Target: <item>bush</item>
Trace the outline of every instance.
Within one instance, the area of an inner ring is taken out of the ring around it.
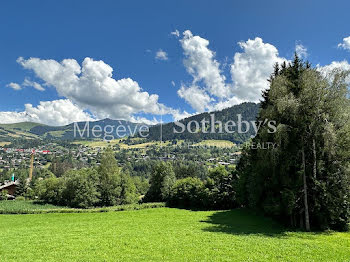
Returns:
[[[170,191],[176,180],[175,174],[173,170],[173,167],[171,163],[162,162],[158,162],[153,168],[150,180],[150,187],[144,199],[145,202],[149,202],[166,201],[170,195]]]
[[[208,178],[205,185],[207,189],[208,197],[208,203],[209,207],[216,209],[228,209],[233,208],[237,206],[236,199],[235,183],[237,180],[237,178],[235,170],[230,170],[228,171],[222,166],[215,168],[210,170],[209,173]]]
[[[19,201],[24,201],[25,199],[25,197],[21,196],[16,197],[16,200]]]
[[[199,178],[188,177],[183,179],[177,180],[175,184],[172,186],[170,196],[168,200],[169,205],[184,207],[204,207],[207,201],[206,191],[204,184]]]
[[[72,207],[82,208],[86,208],[94,206],[98,203],[100,194],[97,191],[98,174],[97,174],[96,170],[92,169],[82,169],[78,170],[70,171],[64,175],[65,183],[65,188],[63,192],[63,201],[65,205]]]
[[[51,177],[40,181],[37,184],[35,188],[36,193],[40,200],[42,200],[47,203],[58,205],[62,205],[65,201],[63,199],[62,194],[65,186],[62,178]]]
[[[4,190],[0,191],[0,200],[7,200],[8,191],[7,190]]]

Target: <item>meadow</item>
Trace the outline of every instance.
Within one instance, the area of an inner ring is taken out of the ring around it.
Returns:
[[[164,208],[130,211],[101,213],[43,214],[15,215],[0,215],[0,261],[350,261],[350,233],[328,232],[319,233],[293,232],[287,230],[269,219],[255,215],[248,211],[239,209],[227,211],[192,211],[180,209]]]
[[[65,207],[63,206],[57,206],[43,203],[35,201],[21,200],[17,200],[15,201],[0,201],[0,214],[35,214],[58,213],[90,213],[109,212],[131,210],[137,210],[141,209],[152,208],[165,207],[165,203],[161,202],[157,203],[151,203],[135,204],[121,205],[105,207],[98,207],[85,209]]]

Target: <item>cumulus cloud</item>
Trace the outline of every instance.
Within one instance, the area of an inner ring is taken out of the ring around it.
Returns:
[[[175,110],[172,114],[175,120],[176,121],[186,118],[190,117],[191,116],[195,114],[191,114],[185,111],[181,112],[179,110]]]
[[[340,48],[342,48],[346,50],[350,50],[350,36],[345,38],[344,38],[342,43],[339,43],[338,46]]]
[[[198,112],[202,112],[208,109],[210,109],[209,106],[210,102],[213,100],[206,92],[195,85],[193,85],[189,87],[183,86],[178,90],[178,95],[186,101],[194,109]]]
[[[185,55],[184,64],[188,73],[192,75],[193,79],[193,85],[196,85],[198,82],[203,81],[206,91],[215,96],[221,98],[227,97],[230,93],[230,91],[227,87],[225,83],[225,76],[221,74],[220,65],[215,59],[215,53],[208,48],[209,41],[199,36],[193,36],[191,31],[188,30],[183,33],[183,37],[180,41]]]
[[[236,53],[234,56],[234,61],[231,67],[231,73],[234,85],[234,94],[240,99],[249,101],[258,102],[261,97],[262,91],[268,88],[268,82],[267,80],[273,71],[273,67],[276,62],[281,63],[287,59],[280,58],[276,47],[268,43],[264,43],[262,39],[257,37],[252,40],[250,39],[245,42],[238,42],[239,46],[243,49],[243,53]]]
[[[243,51],[235,54],[230,70],[232,81],[226,81],[226,78],[222,71],[222,67],[219,62],[215,59],[215,53],[209,49],[209,41],[199,36],[195,36],[188,30],[183,33],[183,37],[180,41],[185,56],[184,60],[184,64],[187,71],[193,78],[192,84],[186,85],[182,85],[178,91],[178,95],[199,112],[210,110],[218,110],[247,101],[259,102],[263,90],[268,88],[268,78],[273,71],[273,67],[276,62],[281,63],[288,60],[280,57],[277,48],[268,43],[264,43],[262,39],[257,37],[238,44]]]
[[[8,84],[7,87],[12,88],[14,90],[19,91],[17,90],[22,90],[22,88],[19,84],[12,82]]]
[[[23,83],[22,86],[30,86],[34,88],[39,91],[45,91],[45,87],[44,89],[39,83],[32,81],[30,81],[30,80],[26,78]]]
[[[130,120],[131,122],[136,123],[140,123],[148,125],[155,125],[159,123],[159,122],[154,116],[151,120],[144,117],[134,116],[132,116]]]
[[[133,114],[141,112],[155,114],[165,114],[171,112],[171,109],[158,102],[158,95],[145,92],[141,89],[137,82],[129,78],[125,78],[117,80],[113,78],[113,71],[112,67],[102,61],[96,61],[90,58],[85,58],[81,66],[75,59],[65,59],[60,62],[53,60],[44,60],[37,58],[28,58],[30,59],[19,58],[17,62],[27,69],[32,70],[45,84],[56,88],[58,94],[69,99],[84,110],[87,109],[97,118],[103,118],[108,117],[116,119],[123,119],[130,120]]]
[[[308,56],[307,49],[307,48],[300,43],[297,43],[295,47],[295,51],[299,57],[304,58],[304,59]]]
[[[24,112],[0,112],[0,123],[15,123],[27,121],[40,123],[50,125],[65,125],[73,122],[80,121],[91,121],[95,119],[91,115],[84,111],[67,99],[60,99],[62,100],[46,101],[42,102],[37,106],[35,107],[31,104],[26,104]]]
[[[350,64],[345,60],[341,61],[333,61],[331,64],[323,66],[317,65],[317,69],[326,77],[332,78],[332,75],[337,72],[340,71],[350,71]],[[350,86],[350,76],[348,76],[346,80],[347,84],[349,84]]]
[[[155,59],[159,60],[163,60],[164,61],[168,60],[168,54],[164,51],[161,49],[159,49],[156,53]]]

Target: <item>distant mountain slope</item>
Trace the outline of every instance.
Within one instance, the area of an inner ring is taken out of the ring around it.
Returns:
[[[0,128],[9,129],[15,129],[25,131],[30,131],[33,127],[40,126],[45,126],[42,124],[31,122],[19,122],[21,123],[7,124],[0,124]]]
[[[41,124],[34,123],[30,122],[21,122],[23,123],[7,124],[0,124],[0,142],[6,141],[7,142],[11,141],[14,139],[22,138],[23,139],[29,139],[38,138],[38,136],[34,134],[29,132],[30,129]]]
[[[218,125],[214,125],[215,133],[210,133],[211,129],[206,130],[208,133],[199,132],[195,133],[191,133],[186,130],[182,133],[175,133],[174,128],[179,131],[182,129],[173,122],[171,123],[163,124],[162,126],[158,125],[150,127],[150,130],[148,139],[153,140],[160,140],[161,135],[161,128],[162,130],[162,140],[187,139],[187,140],[196,141],[211,139],[222,140],[228,140],[237,143],[242,143],[248,140],[251,135],[255,135],[254,131],[252,127],[250,129],[247,133],[237,133],[237,127],[232,128],[236,132],[231,134],[224,132],[220,134]],[[238,114],[242,115],[242,121],[255,121],[258,113],[259,108],[259,104],[253,103],[243,103],[238,105],[218,111],[198,114],[182,120],[178,122],[180,122],[186,126],[192,121],[196,121],[201,126],[201,121],[204,119],[210,121],[212,113],[215,117],[215,121],[221,121],[224,125],[227,121],[231,120],[237,123],[238,121]],[[195,128],[195,123],[191,123],[192,130],[196,129]]]
[[[101,120],[88,122],[88,126],[86,126],[87,122],[78,122],[63,126],[50,126],[31,122],[27,122],[12,124],[0,124],[0,142],[7,141],[12,141],[20,138],[25,139],[34,139],[32,138],[49,139],[76,140],[87,139],[95,139],[91,135],[94,126],[99,126],[102,130],[99,137],[101,140],[113,130],[112,134],[114,138],[118,138],[116,131],[117,128],[123,126],[126,133],[121,132],[119,135],[129,135],[134,132],[138,132],[140,127],[146,124],[139,124],[123,120],[113,120],[108,118]],[[211,133],[207,129],[208,133],[199,132],[197,133],[191,133],[186,130],[182,133],[173,133],[174,129],[179,130],[180,128],[173,122],[161,125],[149,126],[149,133],[148,140],[161,140],[161,128],[162,130],[162,140],[168,140],[181,139],[194,141],[198,141],[211,139],[220,140],[228,140],[238,144],[247,141],[254,132],[252,127],[248,132],[240,134],[237,131],[237,127],[233,129],[237,132],[232,134],[226,133],[219,133],[219,125],[214,126],[215,133]],[[221,121],[224,125],[227,121],[231,120],[237,123],[237,114],[242,115],[242,120],[247,121],[255,121],[259,108],[259,104],[251,103],[245,103],[218,111],[198,114],[179,121],[186,126],[193,120],[200,124],[203,119],[210,120],[213,113],[216,121]],[[74,135],[74,128],[75,124],[79,128]],[[103,130],[108,126],[113,127],[106,131]],[[192,129],[195,128],[194,123],[192,123]],[[80,129],[81,136],[78,132]],[[83,131],[86,125],[85,132]],[[118,129],[123,131],[123,128]]]
[[[63,139],[67,140],[86,139],[102,138],[108,135],[112,135],[116,138],[127,136],[136,131],[136,133],[143,124],[139,124],[128,121],[122,120],[114,120],[106,118],[102,120],[87,122],[82,122],[72,123],[68,125],[64,126],[35,126],[29,131],[34,134],[35,134],[44,138],[56,138]],[[96,134],[100,137],[92,137],[92,130],[95,126],[101,127],[101,132]],[[120,130],[125,130],[125,132],[121,131],[117,134],[116,129],[119,127],[119,131]],[[74,134],[74,127],[76,124],[76,131]],[[120,126],[126,127],[124,129]]]

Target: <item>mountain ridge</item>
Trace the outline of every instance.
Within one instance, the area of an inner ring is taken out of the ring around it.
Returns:
[[[121,125],[126,127],[126,135],[130,135],[130,130],[138,131],[141,125],[146,125],[149,129],[149,136],[145,139],[152,140],[163,140],[186,139],[196,141],[210,139],[228,140],[237,143],[242,143],[249,139],[252,134],[251,131],[244,134],[221,134],[217,133],[213,134],[201,133],[192,134],[187,131],[181,134],[175,134],[173,131],[176,126],[174,122],[179,122],[185,125],[192,121],[200,121],[204,118],[208,119],[213,113],[216,120],[224,122],[230,120],[237,121],[237,115],[241,114],[244,120],[249,121],[255,121],[259,108],[259,104],[248,102],[220,110],[202,113],[191,116],[178,121],[170,122],[160,125],[147,125],[143,123],[137,123],[125,120],[115,120],[108,118],[94,121],[85,121],[75,122],[61,126],[53,126],[32,122],[22,122],[10,124],[0,124],[0,142],[20,138],[56,139],[69,140],[78,140],[74,135],[74,126],[75,124],[82,132],[88,122],[90,134],[94,125],[98,125],[102,128],[101,137],[105,135],[104,128],[111,125],[115,129]],[[84,134],[78,139],[93,139]],[[162,138],[160,135],[160,128],[162,128]],[[121,138],[117,136],[116,138]]]

